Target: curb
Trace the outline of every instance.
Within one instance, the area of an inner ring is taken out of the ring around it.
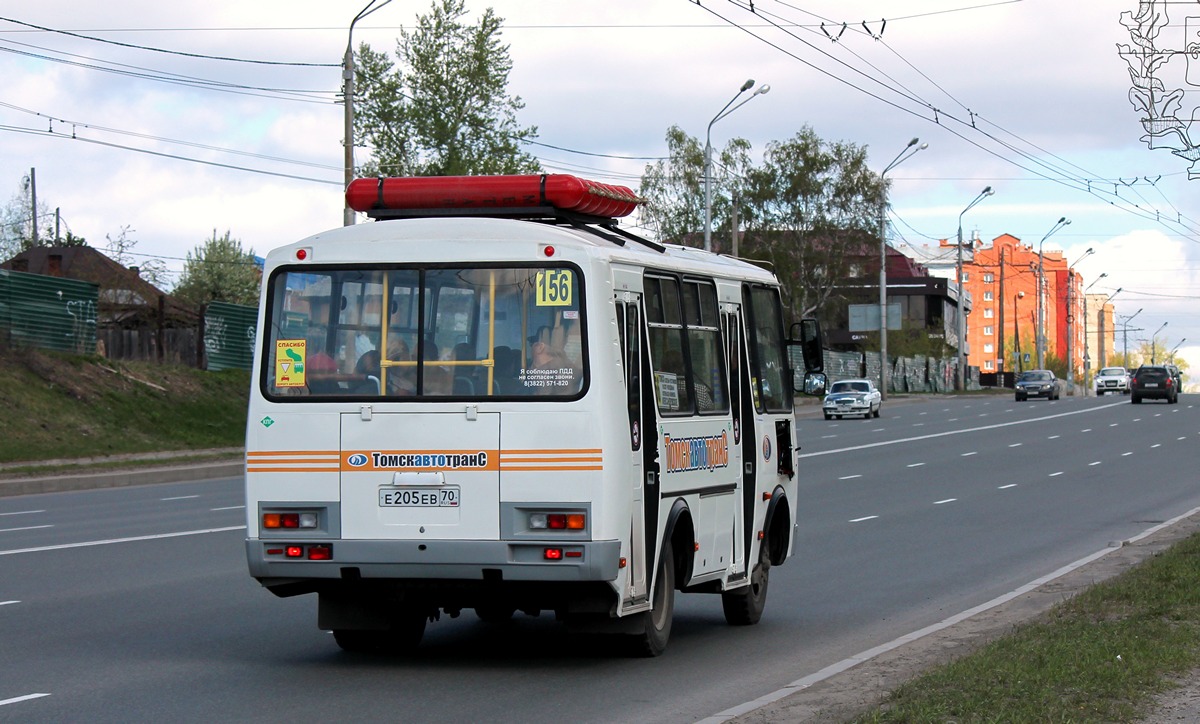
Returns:
[[[143,485],[237,477],[244,475],[244,459],[229,461],[175,465],[85,473],[21,478],[0,479],[0,497]]]

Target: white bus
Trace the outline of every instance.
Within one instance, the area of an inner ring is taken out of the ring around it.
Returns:
[[[318,234],[268,254],[258,328],[246,443],[247,555],[251,575],[276,595],[318,594],[318,624],[346,651],[414,647],[429,621],[470,608],[487,621],[551,610],[572,629],[624,633],[642,656],[662,653],[671,630],[675,591],[719,594],[729,624],[756,624],[765,606],[769,570],[792,555],[798,501],[793,406],[794,378],[812,395],[822,386],[819,327],[811,319],[795,326],[793,343],[785,335],[778,280],[760,266],[691,248],[656,244],[619,229],[615,220],[638,202],[630,190],[553,175],[359,180],[346,191],[351,204],[378,220]],[[793,353],[809,371],[793,377]]]

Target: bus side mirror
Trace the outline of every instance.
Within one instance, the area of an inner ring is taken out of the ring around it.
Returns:
[[[788,344],[790,361],[793,369],[793,391],[809,395],[823,395],[827,384],[827,377],[823,372],[824,368],[823,357],[823,335],[820,323],[815,319],[808,318],[791,326]]]

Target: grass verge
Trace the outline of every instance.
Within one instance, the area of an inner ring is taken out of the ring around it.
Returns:
[[[897,688],[879,708],[854,720],[861,724],[884,722],[1127,722],[1145,714],[1155,695],[1174,685],[1173,679],[1200,666],[1200,534],[1195,534],[1149,560],[1058,605],[1041,618],[1016,628],[1012,634],[985,646],[973,654],[937,668]]]

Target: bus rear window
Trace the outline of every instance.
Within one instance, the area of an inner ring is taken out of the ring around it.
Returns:
[[[265,396],[282,400],[301,398],[471,399],[499,397],[573,398],[582,394],[586,379],[582,279],[575,267],[352,268],[281,270],[271,277],[268,287],[268,334],[264,335],[262,387]]]

